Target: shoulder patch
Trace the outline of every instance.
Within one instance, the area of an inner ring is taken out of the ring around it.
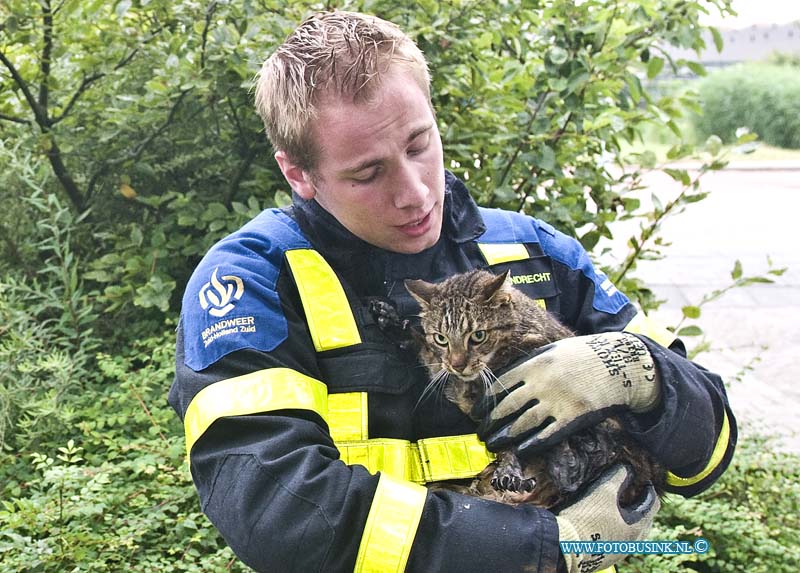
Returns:
[[[188,367],[196,371],[202,370],[233,351],[249,348],[265,351],[272,350],[285,340],[288,334],[288,325],[282,310],[276,287],[281,270],[285,251],[291,248],[311,248],[293,220],[279,210],[273,209],[264,212],[239,230],[213,246],[195,270],[187,286],[183,299],[182,310],[185,362]]]

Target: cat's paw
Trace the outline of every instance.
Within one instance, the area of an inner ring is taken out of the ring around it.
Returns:
[[[510,468],[498,468],[495,472],[491,480],[491,484],[494,489],[501,491],[505,491],[519,493],[529,493],[533,491],[536,484],[536,480],[532,478],[525,478]]]

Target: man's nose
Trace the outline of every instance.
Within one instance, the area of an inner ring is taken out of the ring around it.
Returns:
[[[393,196],[394,206],[399,209],[416,208],[425,206],[429,192],[428,188],[423,181],[423,174],[421,170],[418,166],[410,165],[404,165],[399,168],[397,176],[394,182],[395,186]]]

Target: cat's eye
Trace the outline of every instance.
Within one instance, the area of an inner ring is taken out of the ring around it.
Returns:
[[[446,336],[443,335],[439,333],[434,333],[433,338],[434,341],[437,345],[442,346],[448,346],[449,342]]]
[[[486,341],[487,334],[485,330],[478,330],[473,332],[470,336],[470,341],[476,344],[480,344]]]

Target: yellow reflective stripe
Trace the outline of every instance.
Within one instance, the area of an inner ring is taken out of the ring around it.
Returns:
[[[603,570],[596,572],[599,573],[617,573],[617,571],[616,566],[612,565],[612,566]]]
[[[646,336],[664,347],[669,347],[677,338],[675,334],[667,329],[659,322],[647,316],[640,311],[637,314],[624,329],[627,332]]]
[[[358,344],[361,340],[351,308],[340,282],[332,269],[319,253],[310,249],[287,250],[286,257],[299,292],[314,346],[318,352]]]
[[[729,443],[730,437],[730,427],[727,412],[723,412],[723,418],[721,430],[714,449],[707,465],[701,472],[694,476],[686,478],[681,477],[669,472],[667,474],[667,483],[673,486],[684,487],[693,485],[701,481],[713,472],[718,466],[723,459]]]
[[[475,477],[490,463],[495,459],[495,455],[488,451],[475,434],[426,438],[414,443],[406,440],[385,438],[336,442],[342,461],[349,465],[358,464],[365,466],[371,473],[383,472],[395,478],[422,484],[431,482]]]
[[[332,438],[336,442],[344,441],[363,440],[368,439],[368,394],[364,392],[351,392],[349,393],[337,393],[328,395],[328,422]]]
[[[320,415],[323,419],[327,419],[327,387],[322,382],[287,368],[272,368],[217,382],[206,387],[196,394],[187,408],[184,423],[186,439],[187,456],[194,444],[213,422],[223,417],[253,414],[284,409],[301,409],[314,411]]]
[[[354,570],[357,573],[402,573],[405,569],[426,500],[427,489],[422,486],[398,480],[384,474],[380,478],[367,519]]]
[[[544,299],[534,299],[534,302],[541,308],[545,310],[547,310],[546,307],[546,303]]]
[[[491,265],[507,262],[528,259],[530,256],[524,244],[520,243],[477,243],[479,248],[487,263]]]
[[[425,480],[429,482],[474,477],[495,459],[495,455],[488,451],[475,434],[468,435],[436,437],[420,439],[417,443]]]
[[[381,472],[396,479],[413,482],[421,484],[425,482],[419,451],[416,444],[406,440],[386,438],[374,438],[376,439],[354,441],[336,442],[342,461],[349,465],[359,464],[365,467],[371,473]]]

